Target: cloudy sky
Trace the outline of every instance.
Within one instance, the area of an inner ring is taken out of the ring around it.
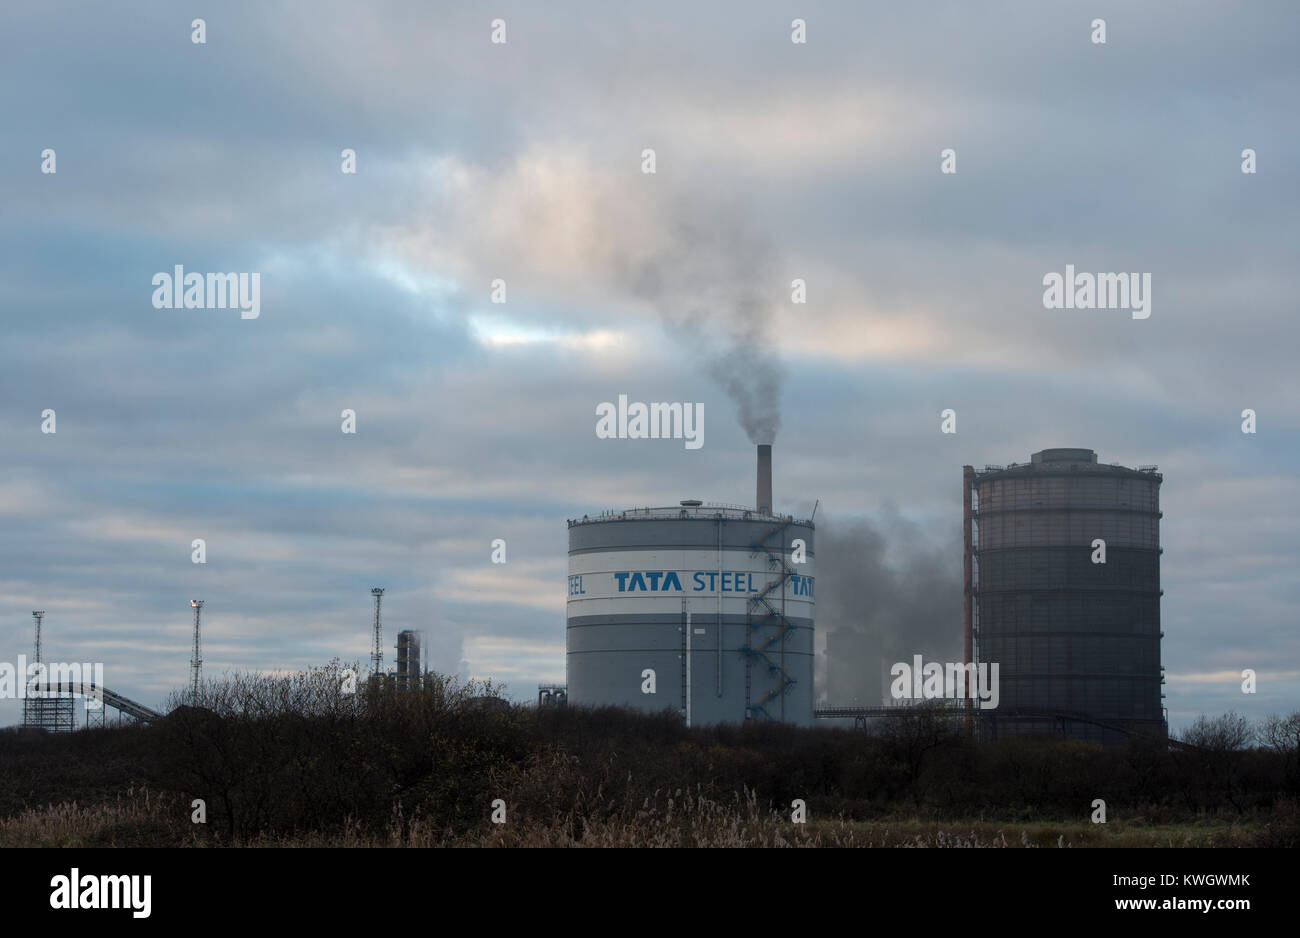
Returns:
[[[75,4],[10,0],[0,15],[0,659],[31,653],[31,609],[45,609],[47,658],[104,661],[107,686],[153,705],[188,679],[191,597],[205,599],[205,671],[286,669],[369,656],[372,585],[384,585],[388,651],[398,628],[423,629],[435,669],[504,681],[519,699],[564,676],[565,518],[630,505],[752,500],[752,451],[725,382],[781,378],[774,489],[779,510],[899,528],[960,570],[960,466],[1021,461],[1045,446],[1091,447],[1103,462],[1159,465],[1163,474],[1163,654],[1172,727],[1231,707],[1253,716],[1300,707],[1297,323],[1300,18],[1292,2],[862,3],[224,3],[182,11],[167,3]],[[594,406],[618,397],[705,404],[705,445],[596,439]],[[1152,313],[1043,308],[1043,275],[1076,269],[1152,273]],[[261,311],[153,308],[153,274],[173,269],[261,273]],[[1240,693],[1241,669],[1257,669],[1259,693]],[[956,435],[938,432],[943,408],[958,412]],[[1258,412],[1258,434],[1241,433],[1242,409]],[[489,563],[494,538],[507,541],[507,564]],[[206,539],[207,564],[191,564],[192,539]],[[1257,151],[1258,173],[1241,173],[1242,149]],[[20,720],[19,703],[4,700],[0,725]],[[956,150],[956,174],[940,173],[942,149]],[[196,15],[206,16],[206,44],[190,41]],[[807,43],[791,43],[793,18],[807,21]],[[793,279],[807,281],[807,303],[790,302]],[[357,433],[340,432],[343,409],[356,410]],[[357,173],[341,173],[343,149],[355,149]],[[1091,42],[1095,17],[1106,19],[1106,44]],[[494,18],[506,20],[506,43],[491,42]],[[40,432],[45,409],[56,411],[57,433]],[[55,150],[57,173],[40,172],[45,149]]]

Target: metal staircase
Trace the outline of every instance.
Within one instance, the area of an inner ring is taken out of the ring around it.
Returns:
[[[783,586],[794,573],[785,561],[782,535],[793,521],[786,519],[770,529],[757,541],[750,545],[755,554],[766,554],[771,569],[780,571],[779,575],[749,599],[748,606],[746,641],[740,650],[746,654],[746,710],[750,717],[760,715],[771,722],[781,722],[769,709],[769,705],[778,700],[796,683],[784,666],[782,643],[795,628],[784,615]],[[775,682],[755,702],[752,695],[753,669],[757,662]],[[781,610],[774,605],[771,595],[780,590]],[[763,631],[776,629],[759,644]],[[778,659],[772,657],[779,652]]]

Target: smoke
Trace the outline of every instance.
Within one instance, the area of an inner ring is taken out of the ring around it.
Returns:
[[[744,206],[718,192],[671,182],[671,176],[608,168],[603,157],[557,144],[530,149],[504,168],[468,164],[449,158],[437,167],[441,187],[429,213],[438,220],[384,233],[389,253],[405,254],[441,274],[456,273],[466,282],[485,283],[502,274],[503,259],[536,299],[549,294],[558,308],[597,304],[614,317],[636,303],[650,305],[685,358],[697,364],[727,393],[751,443],[773,443],[781,424],[780,395],[785,372],[775,348],[775,306],[783,291],[770,246]]]
[[[876,519],[849,519],[818,523],[816,548],[817,582],[816,614],[819,629],[826,631],[826,659],[816,684],[825,690],[823,700],[835,706],[879,706],[888,686],[882,683],[882,659],[887,665],[921,654],[928,660],[960,661],[963,647],[961,557],[960,529],[940,540],[926,534],[919,526],[902,518],[895,507],[887,506]]]
[[[734,404],[738,421],[753,444],[772,444],[780,427],[780,393],[785,373],[775,349],[771,248],[755,234],[741,209],[718,198],[697,195],[670,200],[664,222],[666,233],[653,251],[619,256],[613,266],[624,289],[652,305],[664,320],[674,340],[703,363]]]
[[[596,304],[615,316],[639,302],[652,308],[685,358],[699,364],[727,393],[752,443],[772,443],[780,425],[780,394],[784,372],[776,351],[774,314],[782,288],[772,250],[743,206],[716,191],[672,184],[670,176],[641,174],[625,166],[615,171],[581,149],[559,145],[533,148],[504,169],[447,160],[437,174],[443,186],[431,211],[438,221],[386,234],[390,247],[441,273],[456,272],[467,282],[485,283],[501,275],[502,258],[508,258],[512,276],[527,283],[533,297],[549,295],[558,308]]]

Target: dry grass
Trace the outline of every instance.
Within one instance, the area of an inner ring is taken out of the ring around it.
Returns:
[[[544,821],[507,818],[505,825],[488,824],[464,833],[436,829],[415,818],[406,823],[396,815],[386,831],[376,837],[350,821],[337,831],[259,838],[239,846],[310,847],[827,847],[946,848],[1254,846],[1258,841],[1258,829],[1224,824],[1192,824],[1149,827],[1116,821],[1105,825],[1053,824],[1003,824],[985,821],[947,823],[908,818],[865,823],[840,820],[813,820],[806,824],[792,824],[788,815],[765,811],[749,789],[726,802],[679,790],[646,798],[638,807],[616,806],[598,798],[580,817],[576,811]],[[87,806],[65,803],[23,813],[0,822],[0,847],[203,846],[212,843],[203,830],[188,821],[188,807],[134,787],[110,803]]]
[[[0,847],[85,847],[176,846],[199,842],[188,820],[188,812],[172,798],[159,796],[144,789],[131,788],[111,802],[88,805],[66,802],[37,809],[30,809],[0,821]]]
[[[873,846],[900,847],[918,846],[935,847],[953,846],[1111,848],[1214,847],[1246,847],[1258,845],[1261,832],[1259,826],[1222,823],[1191,823],[1153,827],[1117,820],[1102,824],[1059,822],[1014,823],[981,821],[942,822],[917,819],[889,820],[856,824]]]

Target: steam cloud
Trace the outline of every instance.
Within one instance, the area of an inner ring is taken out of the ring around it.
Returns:
[[[817,676],[817,686],[826,688],[825,701],[836,706],[879,706],[887,689],[881,679],[881,662],[909,661],[918,653],[928,660],[961,661],[962,649],[962,598],[960,529],[940,544],[927,537],[918,526],[902,518],[894,508],[886,508],[877,520],[855,519],[817,523],[817,622],[827,635],[825,671]]]

